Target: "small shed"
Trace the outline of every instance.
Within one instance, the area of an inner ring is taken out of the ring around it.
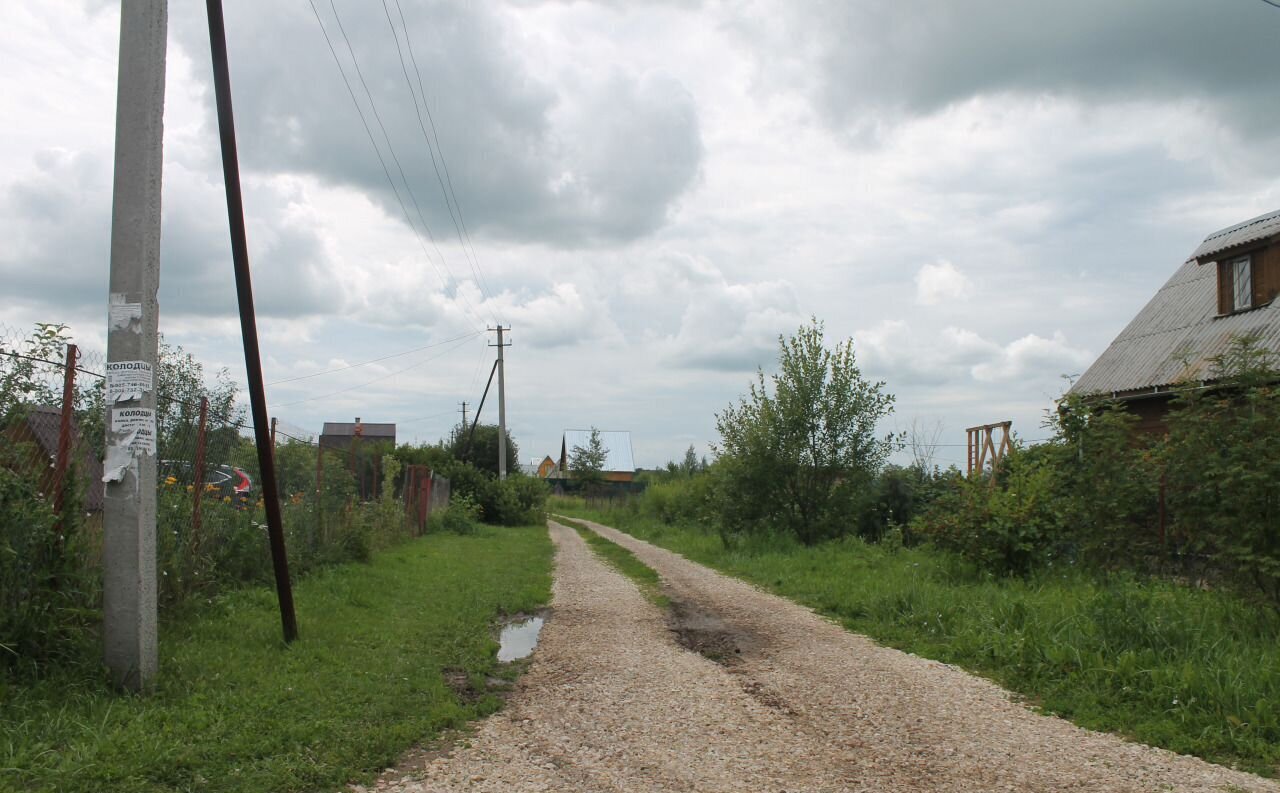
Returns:
[[[629,482],[634,481],[636,471],[630,433],[629,431],[599,431],[600,440],[606,451],[606,456],[603,471],[605,481],[618,482]],[[572,449],[576,446],[587,447],[590,442],[592,430],[565,430],[563,434],[559,468],[567,476],[571,476],[569,461]]]

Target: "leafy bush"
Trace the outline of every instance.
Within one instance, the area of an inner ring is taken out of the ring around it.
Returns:
[[[912,522],[912,531],[930,539],[939,547],[956,552],[978,564],[982,568],[1002,575],[1027,574],[1060,551],[1063,522],[1051,458],[1035,450],[1015,449],[1005,456],[993,480],[982,477],[966,478],[955,472],[950,488],[934,502],[925,513]]]
[[[1260,349],[1255,338],[1239,339],[1216,363],[1222,377],[1222,386],[1212,391],[1190,390],[1180,397],[1169,417],[1170,434],[1164,452],[1167,475],[1168,505],[1176,538],[1185,550],[1226,563],[1238,583],[1261,593],[1275,606],[1280,607],[1280,449],[1280,389],[1275,385],[1280,379],[1273,356]]]

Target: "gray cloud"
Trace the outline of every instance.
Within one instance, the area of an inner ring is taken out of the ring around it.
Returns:
[[[66,313],[105,304],[110,257],[111,165],[105,153],[50,150],[34,156],[35,171],[12,182],[0,201],[0,230],[9,242],[0,254],[0,271],[16,293],[34,296]],[[222,186],[169,161],[166,167],[162,213],[160,302],[165,315],[222,316],[236,312],[228,227]],[[288,201],[273,184],[246,184],[246,200],[259,214],[250,220],[249,232],[256,307],[262,316],[297,317],[338,309],[342,293],[331,263],[314,229],[287,216]]]
[[[1021,0],[978,0],[958,4],[943,0],[907,4],[886,0],[853,3],[828,1],[819,12],[811,4],[785,4],[779,19],[766,14],[738,25],[755,41],[767,41],[777,59],[802,61],[796,73],[819,67],[809,86],[819,111],[837,127],[872,126],[897,114],[928,114],[973,96],[1002,93],[1075,95],[1092,101],[1193,100],[1215,108],[1221,122],[1250,135],[1271,133],[1280,115],[1280,103],[1275,102],[1273,77],[1280,66],[1280,51],[1275,47],[1280,11],[1258,2],[1183,0],[1081,0],[1077,2],[1025,2]]]
[[[438,240],[456,240],[457,234],[436,173],[452,184],[471,234],[504,239],[553,241],[567,246],[630,240],[656,229],[697,175],[703,150],[694,100],[676,80],[662,75],[583,70],[553,86],[537,80],[525,60],[537,43],[525,41],[487,6],[438,2],[403,3],[413,53],[401,38],[399,52],[381,5],[338,3],[342,30],[325,0],[315,2],[392,176],[398,184],[402,168],[409,184],[396,186],[414,224],[420,211]],[[372,149],[314,16],[306,5],[269,5],[229,3],[227,21],[240,150],[244,166],[264,172],[304,172],[370,193],[396,218],[405,217]],[[196,78],[208,81],[206,31],[192,21],[174,23],[179,41],[197,62]],[[416,58],[433,119],[418,115],[408,86],[417,82]],[[437,133],[447,164],[433,164],[428,143]],[[344,29],[358,58],[359,75],[347,50]],[[364,94],[361,73],[375,101],[377,117]],[[396,159],[384,145],[383,126],[391,140]],[[389,10],[397,30],[401,23],[394,3]]]

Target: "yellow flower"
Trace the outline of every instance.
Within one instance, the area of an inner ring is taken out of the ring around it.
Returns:
[[[192,485],[187,485],[186,487],[186,491],[189,492],[193,492],[194,490],[194,486]]]
[[[229,504],[230,504],[232,499],[228,496],[227,496],[223,498],[223,502]]]
[[[165,478],[165,485],[173,485],[177,483],[177,478],[171,475]]]

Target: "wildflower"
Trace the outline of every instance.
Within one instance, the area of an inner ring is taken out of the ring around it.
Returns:
[[[165,478],[165,484],[170,486],[176,484],[177,480],[175,476],[170,475]]]

